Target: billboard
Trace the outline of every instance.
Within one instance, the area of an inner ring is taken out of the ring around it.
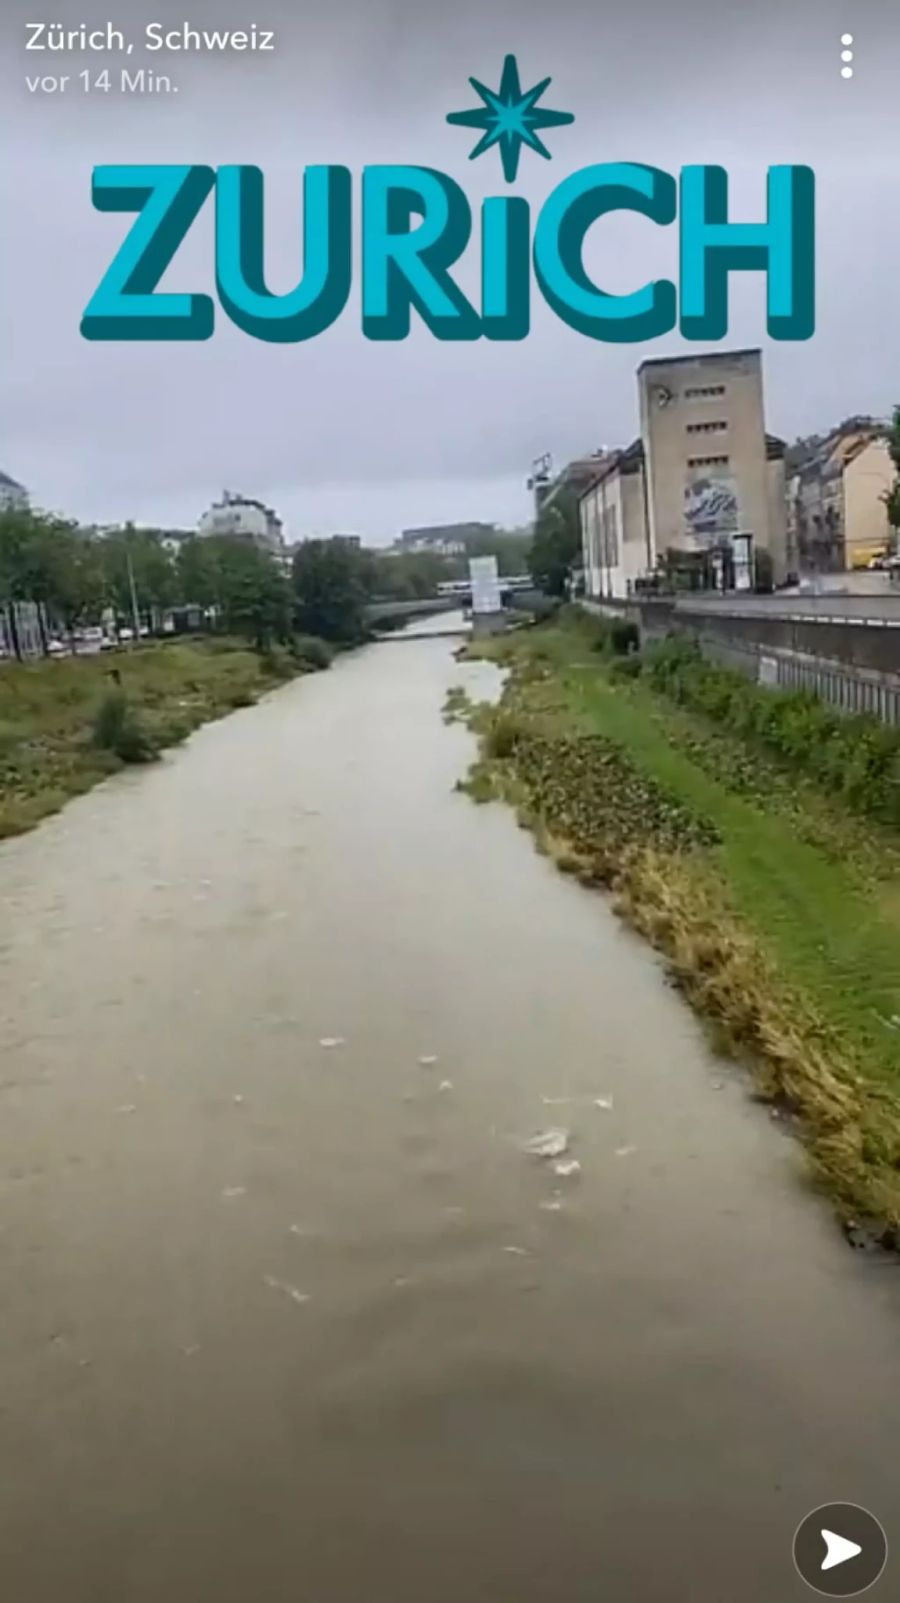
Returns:
[[[469,559],[469,572],[472,591],[472,610],[474,614],[496,614],[502,610],[502,602],[496,556],[484,556]]]
[[[729,472],[718,469],[696,469],[687,480],[684,491],[684,514],[687,530],[699,544],[716,544],[739,530],[739,504],[736,483]]]

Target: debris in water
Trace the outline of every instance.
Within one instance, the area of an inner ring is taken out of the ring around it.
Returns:
[[[572,1098],[567,1096],[561,1097],[551,1097],[541,1096],[542,1103],[547,1106],[559,1106],[571,1104]]]
[[[594,1097],[594,1106],[606,1111],[612,1111],[614,1105],[612,1096]]]
[[[453,1083],[449,1080],[444,1080],[440,1082],[439,1089],[440,1092],[448,1092],[453,1090]]]
[[[541,1210],[554,1212],[561,1210],[563,1206],[562,1202],[559,1198],[555,1197],[541,1201],[540,1206]]]
[[[554,1172],[561,1177],[566,1178],[581,1172],[581,1164],[577,1159],[571,1158],[554,1163]]]
[[[568,1130],[562,1128],[552,1127],[535,1135],[526,1142],[524,1149],[528,1154],[543,1158],[552,1159],[560,1157],[568,1151],[570,1138]]]
[[[436,1065],[439,1057],[435,1054],[426,1054],[419,1056],[418,1061],[419,1065],[423,1067],[428,1067]]]
[[[244,1103],[244,1099],[243,1095],[237,1094],[233,1096],[233,1101],[235,1105],[240,1105]]]
[[[221,1193],[222,1199],[226,1200],[236,1198],[246,1194],[246,1187],[242,1186],[224,1187]]]
[[[116,1111],[119,1114],[133,1114],[136,1110],[136,1104],[126,1104],[117,1108]]]
[[[267,1274],[264,1278],[264,1283],[272,1289],[279,1291],[301,1306],[310,1300],[309,1294],[303,1292],[294,1286]]]
[[[529,1256],[527,1249],[516,1245],[505,1245],[502,1250],[506,1254],[518,1256]]]
[[[343,1046],[345,1043],[345,1038],[341,1037],[325,1037],[320,1038],[319,1045],[324,1049],[331,1049]]]
[[[636,1146],[630,1145],[625,1145],[615,1150],[615,1156],[619,1158],[624,1158],[633,1155],[637,1150]]]
[[[722,1091],[724,1088],[724,1082],[720,1081],[711,1082],[711,1089],[715,1091]]]

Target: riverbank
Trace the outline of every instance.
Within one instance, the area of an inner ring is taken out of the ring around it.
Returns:
[[[200,725],[236,709],[249,706],[281,680],[312,670],[314,662],[280,651],[262,656],[234,640],[151,643],[130,652],[0,667],[0,839],[20,834],[123,766],[123,758],[97,742],[95,724],[101,706],[112,698],[124,701],[133,725],[140,729],[146,756],[178,743]]]
[[[561,868],[613,891],[618,910],[666,956],[676,982],[713,1031],[717,1044],[752,1067],[760,1097],[770,1102],[773,1116],[792,1121],[808,1148],[813,1169],[854,1241],[900,1245],[900,835],[875,821],[864,821],[820,789],[655,690],[644,676],[624,677],[597,649],[597,627],[570,617],[478,648],[504,662],[511,672],[499,707],[469,713],[482,738],[482,755],[467,784],[478,800],[500,795],[511,802]]]

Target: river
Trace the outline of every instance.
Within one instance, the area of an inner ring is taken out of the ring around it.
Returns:
[[[896,1401],[900,1279],[890,1262],[852,1254],[805,1183],[798,1147],[750,1098],[739,1073],[715,1060],[656,959],[599,897],[558,875],[502,806],[478,807],[452,789],[473,753],[470,733],[440,720],[448,685],[491,691],[494,669],[454,663],[448,640],[375,645],[204,730],[154,768],[125,772],[0,851],[3,1019],[0,1028],[0,1440],[0,1568],[5,1596],[19,1603],[631,1603],[753,1603],[809,1597],[790,1560],[793,1531],[807,1511],[840,1498],[868,1505],[889,1528],[900,1504]],[[562,1176],[522,1144],[545,1126],[566,1126],[581,1172]]]

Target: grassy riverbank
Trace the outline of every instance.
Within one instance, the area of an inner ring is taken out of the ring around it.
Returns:
[[[717,1043],[752,1065],[760,1092],[779,1117],[792,1118],[807,1145],[816,1174],[857,1238],[900,1244],[900,835],[889,824],[859,816],[859,796],[837,800],[820,778],[804,777],[764,749],[668,696],[651,673],[626,677],[598,648],[598,628],[591,622],[565,618],[486,647],[512,669],[501,705],[473,715],[482,736],[482,756],[469,781],[475,796],[502,795],[512,802],[562,868],[613,890],[619,910],[667,956],[676,981],[713,1030]]]
[[[122,756],[98,742],[98,713],[113,700],[125,705],[130,728],[141,737],[135,749],[144,759],[181,740],[202,724],[253,702],[280,680],[311,669],[313,663],[280,651],[266,658],[231,640],[149,644],[132,651],[0,667],[0,838],[21,833],[122,766]],[[121,684],[117,685],[111,675],[117,670]]]

